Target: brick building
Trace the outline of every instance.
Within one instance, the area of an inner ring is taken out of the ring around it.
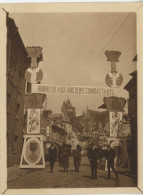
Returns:
[[[8,167],[14,164],[19,164],[20,160],[20,157],[22,149],[23,139],[22,141],[23,136],[24,114],[24,108],[23,97],[25,93],[25,73],[26,69],[30,66],[30,61],[28,57],[27,58],[27,53],[25,47],[18,31],[18,29],[13,19],[7,16],[7,70],[7,153],[8,157],[7,159],[8,163]]]

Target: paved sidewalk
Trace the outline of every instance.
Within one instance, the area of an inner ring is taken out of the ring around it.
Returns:
[[[20,170],[19,165],[15,165],[11,167],[8,167],[8,182],[10,182],[18,178],[28,174],[32,172],[32,170],[30,169],[21,169]]]

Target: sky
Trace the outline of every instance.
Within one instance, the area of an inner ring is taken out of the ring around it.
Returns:
[[[105,82],[105,76],[111,70],[111,65],[105,54],[105,50],[111,50],[120,51],[121,55],[118,62],[116,63],[117,71],[123,75],[123,82],[117,91],[118,96],[121,97],[128,98],[128,92],[124,90],[121,91],[131,78],[130,73],[136,70],[136,64],[132,61],[136,54],[136,13],[24,13],[11,13],[9,16],[14,19],[17,26],[25,47],[36,46],[41,46],[43,53],[43,61],[39,63],[39,67],[43,70],[43,78],[41,83],[51,85],[85,86],[102,87],[108,87]],[[73,106],[75,106],[77,115],[80,115],[85,110],[88,108],[96,111],[100,105],[103,104],[103,96],[89,95],[91,96],[73,95],[57,95],[47,94],[47,109],[51,109],[55,113],[61,112],[60,111],[63,101],[69,97]]]

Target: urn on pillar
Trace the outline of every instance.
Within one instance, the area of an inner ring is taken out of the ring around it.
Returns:
[[[34,94],[26,94],[24,97],[24,101],[25,109],[32,108],[34,109],[39,108],[43,108],[43,104],[45,100],[46,96],[46,94],[36,93],[32,93]]]

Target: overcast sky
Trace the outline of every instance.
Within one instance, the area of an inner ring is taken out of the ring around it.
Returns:
[[[87,86],[102,87],[108,87],[105,82],[105,77],[111,68],[110,62],[108,62],[104,52],[107,50],[114,50],[122,52],[117,65],[117,69],[123,76],[123,83],[118,90],[118,96],[128,98],[128,94],[125,90],[123,94],[120,91],[132,77],[128,75],[136,69],[136,64],[132,62],[132,60],[136,54],[136,17],[135,13],[40,13],[42,14],[34,13],[17,13],[15,14],[11,13],[10,17],[14,19],[25,46],[41,46],[43,49],[43,62],[40,62],[39,67],[43,70],[44,76],[41,83],[53,85]],[[72,103],[76,108],[77,115],[81,114],[83,110],[87,108],[95,110],[103,103],[103,96],[80,96],[70,95],[69,97]],[[52,110],[55,112],[60,112],[60,108],[64,100],[69,96],[65,95],[47,95],[47,108]]]

